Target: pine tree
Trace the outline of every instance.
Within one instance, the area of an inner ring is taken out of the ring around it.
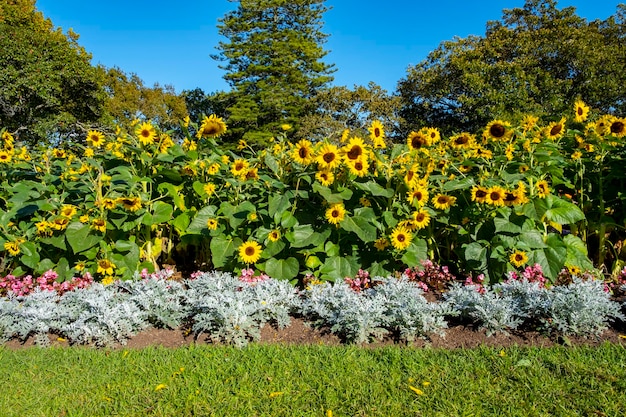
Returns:
[[[327,36],[321,32],[323,13],[328,10],[321,0],[229,0],[238,2],[239,6],[220,19],[219,31],[228,41],[219,43],[218,49],[220,53],[213,57],[225,63],[220,67],[228,73],[224,77],[231,87],[232,104],[227,110],[229,133],[223,140],[233,142],[244,138],[248,143],[265,146],[270,138],[280,132],[283,125],[287,124],[297,129],[299,119],[313,111],[310,103],[316,92],[328,85],[331,81],[332,66],[321,60],[328,53],[321,47]]]

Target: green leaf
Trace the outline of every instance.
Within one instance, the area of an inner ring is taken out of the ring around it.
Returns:
[[[215,217],[217,208],[216,206],[204,206],[201,210],[197,212],[187,229],[187,233],[200,233],[207,228],[207,221],[211,218]]]
[[[274,157],[271,153],[267,152],[265,158],[265,163],[268,168],[276,175],[279,175],[280,169],[279,170],[279,165]]]
[[[395,193],[393,189],[388,189],[380,185],[374,181],[369,181],[364,183],[354,182],[352,183],[355,188],[365,191],[369,192],[373,196],[378,196],[388,198],[392,197]]]
[[[159,201],[156,201],[152,206],[152,224],[155,225],[162,223],[167,223],[172,219],[172,215],[174,210],[173,206],[167,203]]]
[[[352,190],[348,189],[349,188],[344,189],[339,193],[334,193],[327,187],[323,186],[319,183],[315,182],[312,186],[313,191],[317,193],[321,196],[330,204],[340,203],[347,200],[351,198],[353,194]]]
[[[222,235],[214,237],[211,241],[210,246],[212,262],[215,268],[220,268],[226,265],[228,260],[236,251],[242,243],[241,239],[228,237]]]
[[[321,277],[324,280],[336,282],[342,280],[346,277],[354,277],[358,271],[360,266],[355,257],[351,257],[334,256],[328,258],[324,263],[320,269]]]
[[[293,197],[293,193],[290,191],[286,191],[288,192],[273,195],[269,197],[269,215],[273,218],[276,223],[280,223],[280,219],[284,212],[285,212],[291,208],[291,200]]]
[[[270,258],[265,264],[265,272],[271,277],[275,279],[282,280],[289,280],[296,277],[299,272],[299,263],[297,259],[293,257],[290,257],[286,259],[282,259]]]
[[[529,253],[529,264],[537,263],[541,266],[545,276],[553,283],[564,265],[567,254],[567,248],[560,236],[552,233],[547,236],[545,248],[535,250]]]
[[[547,208],[542,216],[542,220],[544,219],[550,222],[554,222],[563,225],[568,224],[572,224],[585,219],[584,213],[574,204],[557,197],[550,194],[546,198]]]
[[[421,265],[421,262],[428,259],[428,250],[427,243],[425,239],[418,239],[413,241],[405,251],[401,259],[403,263],[410,267],[417,266]]]
[[[462,190],[471,189],[475,184],[475,180],[471,177],[462,178],[446,181],[443,186],[443,191],[448,192],[458,190]]]
[[[24,265],[33,270],[35,269],[40,261],[40,257],[38,252],[37,247],[34,242],[28,241],[23,243],[20,247],[22,254],[20,258],[20,262]]]
[[[354,232],[362,241],[366,243],[375,241],[377,236],[377,230],[375,226],[369,221],[367,217],[357,216],[347,216],[340,223],[341,228],[345,230],[350,232]]]
[[[97,245],[103,238],[102,234],[98,233],[92,233],[92,230],[89,225],[76,222],[72,222],[67,228],[65,235],[67,241],[72,249],[73,253],[76,254],[80,253]]]
[[[175,206],[179,209],[184,211],[186,209],[184,199],[184,194],[180,191],[182,191],[183,185],[175,186],[170,183],[162,183],[158,185],[158,191],[162,193],[165,191],[165,194],[171,198]]]
[[[49,245],[53,246],[61,250],[61,251],[65,251],[67,250],[67,246],[65,238],[65,235],[58,235],[60,236],[56,236],[44,238],[40,239],[40,242]]]

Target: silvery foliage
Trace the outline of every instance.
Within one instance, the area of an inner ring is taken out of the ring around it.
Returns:
[[[30,336],[34,336],[34,343],[39,346],[49,346],[48,333],[57,331],[67,323],[60,315],[57,306],[60,297],[56,292],[37,289],[27,296],[16,296],[11,294],[7,297],[0,299],[0,344],[16,337],[24,341]]]
[[[308,318],[315,320],[317,325],[329,325],[331,331],[342,336],[346,341],[354,343],[363,343],[373,339],[380,339],[392,331],[397,333],[401,339],[410,341],[432,332],[441,333],[441,329],[447,327],[444,317],[445,313],[454,314],[445,304],[428,303],[424,297],[422,289],[404,277],[399,279],[391,277],[387,278],[376,277],[375,280],[383,282],[373,288],[356,293],[349,285],[343,282],[314,285],[303,292],[302,313]]]
[[[449,291],[444,294],[445,301],[464,318],[471,320],[481,328],[485,329],[488,336],[498,332],[507,333],[522,324],[526,318],[526,314],[521,308],[515,297],[505,292],[496,292],[490,288],[484,288],[483,292],[478,292],[481,287],[474,285],[462,285],[459,283],[454,283]]]
[[[554,286],[550,292],[550,301],[544,313],[545,315],[544,322],[549,329],[567,335],[594,336],[599,335],[608,328],[608,322],[617,319],[624,319],[619,303],[611,300],[609,293],[605,291],[604,284],[601,280],[581,280],[574,277],[574,282],[566,286]]]
[[[179,327],[185,318],[186,314],[184,303],[184,286],[179,282],[168,279],[165,277],[154,276],[149,278],[124,281],[117,281],[114,285],[117,291],[128,295],[128,300],[136,305],[145,315],[144,319],[148,321],[152,326],[162,328],[166,327],[171,329]]]
[[[130,294],[118,291],[115,285],[105,286],[97,282],[86,288],[67,292],[61,296],[58,306],[59,312],[62,322],[67,323],[58,330],[73,343],[84,344],[92,343],[97,346],[107,346],[117,343],[125,344],[127,339],[150,326],[146,312],[142,311],[138,305],[130,299]]]
[[[290,313],[295,312],[299,302],[295,288],[285,281],[270,280],[253,283],[244,283],[231,274],[222,272],[205,272],[192,279],[186,280],[185,302],[188,314],[193,324],[192,329],[197,338],[202,332],[206,334],[211,341],[233,344],[237,346],[244,346],[251,340],[259,340],[260,332],[262,325],[271,321],[280,327],[284,327],[290,324]]]

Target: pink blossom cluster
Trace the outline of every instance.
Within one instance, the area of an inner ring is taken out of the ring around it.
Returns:
[[[270,278],[269,276],[263,273],[259,275],[255,275],[255,271],[251,268],[247,268],[242,270],[238,279],[242,282],[253,285],[257,283],[269,280]]]
[[[364,270],[360,269],[354,278],[346,277],[344,279],[345,283],[348,284],[351,289],[356,292],[360,292],[365,289],[372,287],[373,283],[368,272]]]
[[[424,291],[434,290],[441,291],[445,290],[450,283],[456,279],[456,278],[449,270],[447,266],[441,266],[432,262],[431,260],[423,260],[421,263],[421,268],[414,267],[406,269],[403,273],[412,281],[416,281]]]
[[[507,282],[512,281],[516,281],[525,280],[532,283],[538,282],[540,287],[545,288],[547,280],[544,275],[542,269],[540,265],[536,263],[532,266],[527,266],[521,274],[521,276],[515,271],[509,272]]]
[[[163,279],[168,279],[172,277],[175,271],[171,268],[165,268],[150,274],[147,268],[143,268],[139,274],[142,279],[152,279],[156,280]],[[198,271],[195,277],[192,273],[191,276],[193,278],[198,277],[196,276],[202,273]]]
[[[5,295],[12,293],[18,296],[26,296],[37,288],[46,291],[55,291],[60,294],[80,288],[85,288],[89,286],[94,282],[93,278],[89,272],[85,273],[82,277],[74,277],[69,281],[57,282],[58,275],[54,270],[49,270],[35,280],[31,275],[17,277],[10,274],[0,278],[0,295]]]
[[[480,294],[484,294],[486,291],[484,284],[485,275],[484,274],[480,274],[476,277],[475,281],[472,275],[468,275],[464,282],[464,285],[469,286],[474,286],[476,287],[476,291],[480,293]]]

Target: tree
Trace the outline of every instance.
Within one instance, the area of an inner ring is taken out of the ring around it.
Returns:
[[[219,33],[229,40],[218,44],[219,54],[213,57],[225,63],[220,67],[228,72],[224,77],[231,87],[232,104],[226,109],[229,130],[223,140],[234,141],[241,139],[264,146],[269,138],[278,133],[282,124],[290,124],[296,129],[300,118],[315,111],[310,104],[315,94],[332,80],[332,66],[321,61],[327,52],[321,46],[327,37],[321,31],[323,13],[327,10],[322,0],[228,0],[239,3],[237,9],[228,13],[220,20]]]
[[[377,84],[370,82],[367,87],[355,85],[353,89],[342,86],[337,86],[322,90],[315,97],[312,104],[316,108],[316,112],[302,118],[300,128],[296,136],[300,138],[306,138],[314,140],[319,140],[327,138],[339,137],[344,129],[348,129],[352,132],[359,132],[363,135],[367,134],[367,129],[373,121],[377,120],[381,122],[387,131],[387,136],[390,140],[394,140],[394,133],[399,128],[400,120],[398,114],[400,107],[400,98],[389,94]]]
[[[222,115],[226,114],[226,109],[231,105],[230,94],[223,92],[216,92],[207,94],[200,88],[196,88],[192,90],[184,90],[181,94],[185,101],[188,113],[192,121],[199,122],[204,115],[216,114],[217,115]]]
[[[99,67],[103,81],[104,88],[108,96],[104,106],[108,118],[120,125],[128,127],[134,119],[149,119],[160,125],[161,129],[169,129],[177,127],[182,119],[187,115],[185,99],[182,95],[177,95],[173,87],[167,85],[163,87],[156,83],[153,87],[146,87],[141,79],[135,74],[128,75],[118,68],[107,68]]]
[[[97,71],[90,63],[91,57],[77,42],[79,36],[70,30],[66,35],[58,28],[53,27],[52,22],[35,9],[35,0],[4,0],[0,6],[0,127],[18,134],[20,140],[31,143],[58,141],[80,131],[80,123],[97,123],[102,116],[105,94],[100,84]]]
[[[403,102],[402,116],[407,120],[406,131],[426,124],[450,130],[466,130],[475,131],[494,118],[514,118],[529,112],[539,115],[552,115],[570,112],[574,101],[579,97],[601,112],[625,111],[623,86],[626,80],[626,56],[624,52],[624,5],[619,7],[620,12],[604,21],[589,21],[576,15],[574,6],[558,10],[554,0],[527,0],[523,8],[505,9],[501,21],[488,22],[485,37],[476,36],[444,42],[422,62],[409,69],[406,78],[399,82],[398,90]]]

